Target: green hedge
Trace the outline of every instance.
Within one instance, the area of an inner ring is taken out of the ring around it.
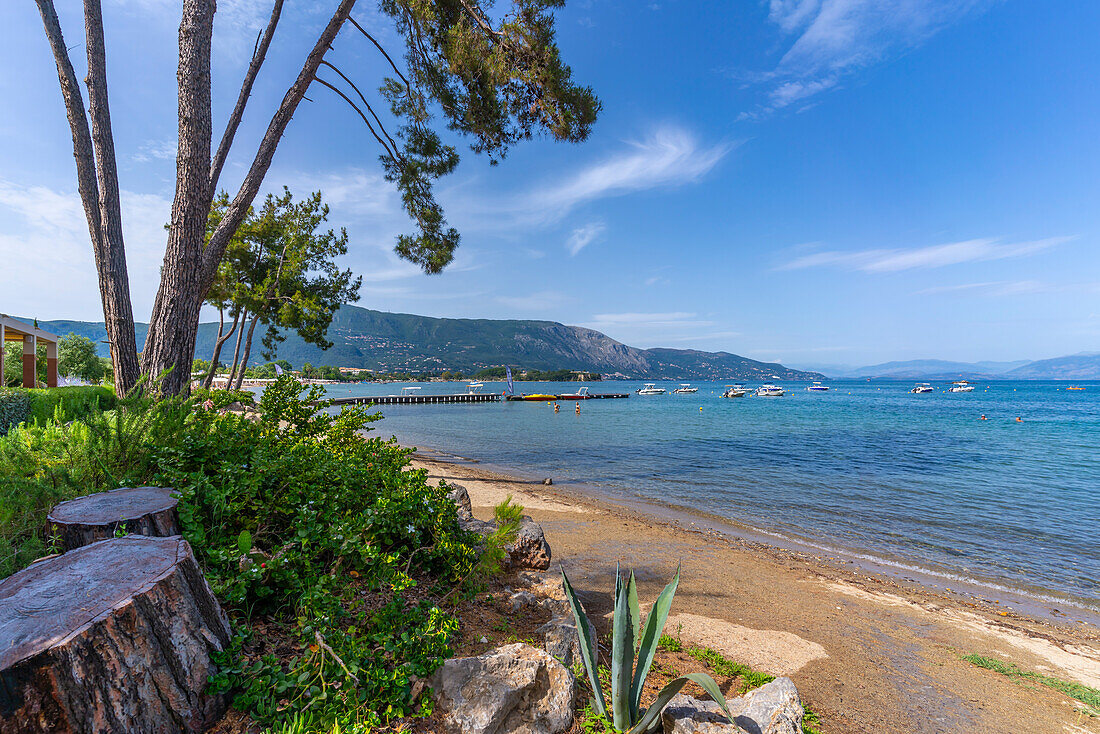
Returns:
[[[80,419],[92,412],[113,409],[117,400],[113,388],[100,386],[75,386],[43,389],[0,388],[0,435],[6,434],[10,427],[23,422],[33,422],[44,424],[55,416],[65,421]]]

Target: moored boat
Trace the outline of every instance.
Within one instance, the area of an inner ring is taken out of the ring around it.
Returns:
[[[556,397],[560,400],[582,400],[597,397],[589,393],[588,386],[584,386],[579,388],[577,392],[572,394],[561,394]]]
[[[826,392],[830,390],[830,387],[822,384],[821,382],[816,381],[806,388],[808,392]]]
[[[698,388],[692,386],[688,383],[681,383],[679,387],[672,392],[682,394],[694,393],[698,392]]]
[[[784,388],[769,383],[760,386],[755,392],[755,396],[768,397],[779,397],[785,394]]]
[[[667,391],[663,388],[656,387],[654,383],[645,383],[643,387],[635,392],[640,395],[658,395],[663,394]]]
[[[926,393],[930,393],[934,392],[934,388],[928,383],[918,383],[908,392],[916,394]]]
[[[722,398],[736,398],[743,397],[750,391],[739,384],[735,384],[733,385],[727,385],[725,391],[719,396]]]
[[[947,391],[954,393],[970,392],[975,390],[975,387],[964,380],[965,381],[955,381]]]

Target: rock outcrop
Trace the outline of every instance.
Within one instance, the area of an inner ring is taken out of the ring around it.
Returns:
[[[482,656],[450,659],[429,679],[428,684],[433,690],[437,709],[442,715],[448,730],[454,734],[559,734],[568,730],[573,722],[572,706],[575,684],[573,674],[545,651],[523,644],[511,644],[492,650]]]
[[[508,548],[508,558],[507,565],[512,568],[519,569],[545,570],[549,568],[552,554],[551,549],[545,538],[542,527],[533,521],[529,516],[525,516],[523,522],[518,531],[516,540]]]
[[[662,723],[664,734],[803,734],[802,721],[804,709],[797,691],[790,678],[783,677],[774,680],[741,697],[728,700],[729,709],[734,716],[733,724],[723,713],[717,703],[710,701],[702,701],[682,694],[675,696],[662,713]]]
[[[62,550],[67,551],[113,537],[120,532],[159,537],[167,537],[181,534],[176,510],[177,501],[171,488],[149,487],[118,488],[85,496],[57,504],[47,517],[47,535],[57,537]]]
[[[0,582],[0,734],[202,731],[225,712],[225,700],[206,694],[208,676],[214,672],[210,654],[224,649],[230,639],[229,623],[197,565],[189,545],[179,537],[161,538],[132,535],[98,542],[41,560]]]

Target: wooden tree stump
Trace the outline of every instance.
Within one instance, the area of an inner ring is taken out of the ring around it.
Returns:
[[[85,496],[61,503],[54,507],[47,519],[47,534],[57,536],[63,553],[98,541],[114,537],[120,529],[126,533],[160,537],[167,537],[181,534],[176,511],[177,501],[172,495],[172,488],[137,487],[117,489]]]
[[[94,543],[61,555],[49,557],[0,582],[0,734],[56,732],[65,734],[198,732],[214,723],[226,711],[224,697],[206,695],[207,677],[214,671],[210,654],[227,646],[230,634],[228,622],[198,566],[188,543],[179,537],[163,538],[132,535]]]

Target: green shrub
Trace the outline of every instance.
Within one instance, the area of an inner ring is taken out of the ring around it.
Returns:
[[[267,727],[307,726],[309,731],[360,731],[383,725],[393,719],[430,712],[430,696],[413,700],[415,679],[428,677],[448,655],[459,624],[443,603],[478,571],[480,536],[461,530],[446,487],[428,485],[425,471],[408,471],[409,451],[365,433],[377,416],[359,407],[328,415],[321,387],[306,388],[286,377],[267,388],[260,401],[261,415],[256,421],[203,408],[199,398],[155,400],[131,397],[119,401],[115,410],[70,423],[24,424],[0,440],[0,576],[12,573],[48,549],[49,539],[42,536],[45,515],[56,502],[96,490],[145,484],[176,488],[182,529],[235,627],[234,645],[217,657],[220,668],[210,684]]]
[[[217,389],[197,388],[192,391],[192,396],[200,403],[210,400],[215,409],[222,409],[236,401],[249,406],[255,405],[255,394],[248,390],[227,390]]]
[[[30,396],[26,390],[0,387],[0,436],[5,435],[11,427],[15,426],[27,420],[30,414],[31,406]]]
[[[113,409],[116,404],[116,397],[112,388],[103,386],[74,386],[64,387],[26,390],[30,395],[31,407],[28,419],[44,425],[48,420],[69,421],[80,419],[94,412]]]

